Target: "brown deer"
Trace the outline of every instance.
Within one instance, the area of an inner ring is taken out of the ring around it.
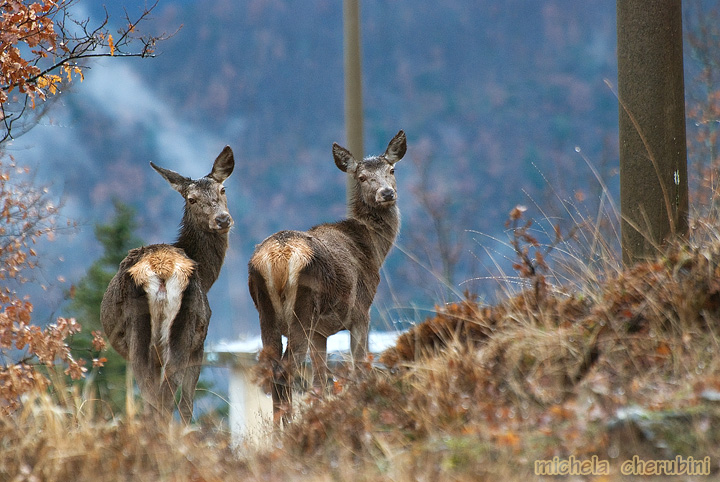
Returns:
[[[264,240],[256,249],[249,262],[249,289],[259,315],[263,347],[262,358],[272,366],[272,382],[273,416],[275,424],[288,423],[291,417],[293,375],[306,357],[309,345],[314,373],[314,386],[324,392],[327,381],[327,337],[341,330],[350,330],[353,363],[362,362],[367,356],[370,310],[380,279],[379,271],[398,234],[400,223],[394,166],[406,153],[406,136],[401,130],[390,142],[384,154],[357,161],[348,150],[335,143],[332,149],[335,165],[349,177],[348,218],[338,222],[318,225],[305,232],[295,231],[281,231]],[[282,353],[281,334],[288,338],[287,349]]]
[[[162,176],[183,196],[185,203],[179,236],[174,244],[156,244],[131,250],[123,261],[104,294],[101,307],[101,321],[111,344],[117,352],[130,362],[142,396],[155,413],[169,420],[175,408],[175,394],[180,387],[179,412],[183,422],[189,423],[192,417],[194,393],[203,362],[204,344],[211,314],[207,293],[218,277],[226,254],[229,232],[233,222],[228,210],[223,183],[234,170],[234,157],[231,148],[226,146],[214,162],[212,170],[207,176],[194,180],[150,163],[152,168]]]

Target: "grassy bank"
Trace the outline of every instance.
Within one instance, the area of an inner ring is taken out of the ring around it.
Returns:
[[[158,427],[130,411],[128,416],[108,420],[95,414],[98,401],[64,386],[25,400],[23,409],[0,420],[0,480],[78,481],[143,480],[178,481],[261,480],[516,480],[537,478],[538,462],[556,461],[542,470],[561,470],[565,461],[573,471],[592,470],[594,474],[573,475],[569,480],[621,480],[623,463],[635,460],[630,472],[651,481],[659,466],[645,461],[709,461],[708,468],[717,477],[720,447],[720,240],[711,226],[699,227],[691,241],[675,244],[654,260],[626,269],[599,270],[585,265],[582,281],[567,287],[551,283],[553,273],[529,258],[517,262],[528,289],[509,294],[493,306],[480,305],[473,297],[439,308],[436,314],[400,337],[396,346],[381,355],[387,370],[366,367],[360,374],[338,374],[338,394],[324,399],[308,398],[306,407],[288,430],[268,436],[266,443],[232,448],[229,434],[219,421],[189,427]]]

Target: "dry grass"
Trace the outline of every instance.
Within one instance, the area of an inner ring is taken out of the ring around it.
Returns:
[[[46,393],[37,393],[25,401],[23,409],[13,417],[0,419],[0,440],[1,446],[0,481],[71,481],[166,480],[170,481],[227,480],[228,470],[236,460],[230,449],[228,437],[175,425],[162,427],[139,416],[132,416],[125,420],[106,421],[96,417],[92,408],[93,401],[85,401],[76,393],[67,398],[78,405],[63,405]]]
[[[396,347],[381,356],[388,370],[370,369],[345,377],[339,395],[310,401],[294,423],[259,448],[251,445],[232,450],[228,432],[214,427],[159,427],[135,415],[107,421],[94,414],[92,397],[72,392],[62,401],[44,394],[25,400],[24,409],[0,421],[0,480],[22,481],[107,480],[207,481],[234,480],[395,480],[517,480],[534,478],[534,461],[557,457],[587,460],[594,456],[611,464],[611,480],[619,479],[619,464],[636,454],[645,459],[671,460],[676,456],[711,457],[715,477],[720,456],[720,267],[720,237],[711,226],[700,226],[691,241],[675,245],[655,260],[628,269],[598,273],[586,266],[585,279],[569,289],[551,285],[552,272],[530,282],[530,289],[509,295],[494,306],[481,306],[471,297],[438,310],[437,314],[400,337]]]
[[[510,296],[494,306],[479,306],[473,298],[438,309],[438,313],[400,337],[396,346],[380,357],[391,371],[369,371],[359,383],[349,384],[337,398],[312,405],[283,436],[282,455],[323,461],[326,470],[344,479],[333,467],[360,467],[375,477],[396,480],[463,480],[525,478],[534,475],[534,461],[557,457],[607,460],[617,476],[621,462],[634,456],[667,461],[678,455],[699,459],[710,456],[715,470],[720,456],[719,408],[715,400],[720,393],[718,345],[720,324],[720,239],[712,229],[696,232],[694,240],[669,247],[661,257],[626,270],[587,274],[584,289],[566,290],[532,278],[528,290]]]

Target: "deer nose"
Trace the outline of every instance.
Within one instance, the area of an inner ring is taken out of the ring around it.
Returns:
[[[227,213],[223,213],[225,214],[218,215],[215,219],[217,226],[221,229],[225,229],[230,227],[232,223],[232,219],[230,215]]]
[[[396,196],[395,190],[389,187],[385,187],[379,191],[379,195],[381,199],[383,202],[387,202],[395,200]]]

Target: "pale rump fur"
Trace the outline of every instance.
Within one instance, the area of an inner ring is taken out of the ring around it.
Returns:
[[[276,313],[281,313],[284,319],[288,319],[292,314],[297,294],[298,280],[301,270],[311,262],[312,250],[304,240],[293,239],[285,243],[269,238],[255,253],[249,263],[261,273],[266,282],[273,307]]]
[[[384,154],[357,161],[346,148],[333,144],[333,155],[336,166],[349,177],[349,218],[338,222],[322,224],[305,231],[281,231],[267,238],[257,247],[249,262],[249,290],[258,311],[263,345],[262,366],[269,362],[272,375],[271,391],[275,424],[288,423],[291,417],[293,376],[304,361],[309,349],[313,370],[313,383],[319,392],[325,391],[328,379],[326,354],[327,338],[341,330],[350,330],[353,362],[361,362],[366,359],[371,306],[380,280],[380,269],[397,236],[400,224],[394,166],[406,153],[406,135],[401,130],[390,142]],[[287,337],[287,347],[283,353],[282,336]]]
[[[152,343],[163,361],[163,368],[168,365],[170,356],[169,345],[170,332],[172,324],[180,309],[184,292],[195,267],[195,262],[187,257],[181,249],[166,245],[155,251],[145,254],[128,272],[136,285],[142,287],[147,294],[148,302],[151,318]]]

